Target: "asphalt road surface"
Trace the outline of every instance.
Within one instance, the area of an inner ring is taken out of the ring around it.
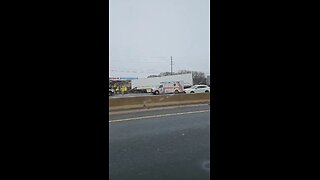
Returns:
[[[120,98],[131,97],[135,97],[150,96],[160,96],[164,94],[162,94],[158,95],[154,95],[151,93],[133,93],[129,94],[122,94],[124,95],[120,94],[115,94],[111,96],[108,97],[111,98]],[[175,94],[165,94],[166,95],[177,95]]]
[[[210,105],[200,105],[196,106],[192,106],[183,106],[171,108],[149,110],[145,111],[118,113],[109,114],[109,179],[112,180],[191,180],[206,180],[210,178],[210,127]]]
[[[121,98],[130,97],[134,97],[149,96],[155,96],[151,93],[131,93],[129,94],[114,94],[111,96],[108,97],[111,98]]]

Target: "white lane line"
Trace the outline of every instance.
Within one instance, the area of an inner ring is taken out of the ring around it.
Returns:
[[[198,113],[207,112],[211,110],[202,110],[200,111],[185,112],[179,113],[163,114],[156,115],[146,116],[136,117],[130,118],[120,119],[114,120],[110,120],[109,123],[116,122],[120,122],[134,120],[138,120],[150,118],[161,117],[171,116],[178,115],[191,114]]]

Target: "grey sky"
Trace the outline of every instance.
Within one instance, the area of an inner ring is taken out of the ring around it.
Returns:
[[[109,51],[110,55],[109,66],[109,76],[122,77],[136,77],[143,78],[153,74],[157,75],[161,72],[170,72],[170,56],[173,56],[173,72],[184,69],[197,71],[201,71],[207,74],[210,74],[209,47],[209,0],[110,0],[109,33]]]

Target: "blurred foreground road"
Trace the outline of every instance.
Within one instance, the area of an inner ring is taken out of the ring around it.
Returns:
[[[143,111],[109,114],[109,180],[162,180],[208,180],[210,176],[210,146],[209,142],[210,130],[210,105],[200,105],[196,106],[184,106],[171,108]]]

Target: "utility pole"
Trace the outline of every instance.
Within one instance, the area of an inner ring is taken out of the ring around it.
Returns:
[[[171,76],[172,74],[172,55],[171,57]]]

